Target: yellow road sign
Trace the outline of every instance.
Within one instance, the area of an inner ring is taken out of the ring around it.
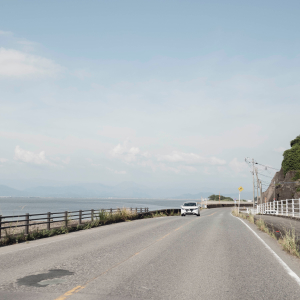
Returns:
[[[240,192],[243,191],[243,187],[239,187],[238,189]]]

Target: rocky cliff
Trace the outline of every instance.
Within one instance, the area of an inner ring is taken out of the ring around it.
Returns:
[[[294,170],[292,171],[288,171],[285,176],[284,173],[282,167],[281,170],[275,174],[270,185],[267,190],[263,193],[263,201],[269,202],[274,200],[274,181],[275,183],[275,200],[295,199],[299,199],[300,197],[300,180],[294,180],[296,175],[298,171]]]
[[[275,174],[268,189],[263,193],[263,201],[269,202],[274,200],[296,199],[300,198],[300,135],[290,142],[291,148],[283,153],[284,160],[283,158],[281,170]],[[275,192],[273,191],[275,187]]]

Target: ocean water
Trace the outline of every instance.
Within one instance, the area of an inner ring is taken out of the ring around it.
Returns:
[[[150,211],[153,210],[169,208],[180,208],[183,202],[188,200],[156,199],[119,199],[73,198],[44,198],[36,197],[32,198],[24,197],[0,197],[0,215],[5,216],[12,216],[23,215],[27,213],[34,214],[52,212],[76,211],[81,210],[88,210],[93,209],[97,210],[102,209],[130,207],[135,208],[148,207]]]

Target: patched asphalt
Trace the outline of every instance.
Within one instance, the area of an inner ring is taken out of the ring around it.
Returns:
[[[259,239],[239,220],[231,215],[231,208],[218,208],[202,211],[201,216],[171,217],[138,220],[115,224],[26,243],[0,248],[0,299],[107,299],[260,299],[299,299],[300,287]],[[300,267],[299,260],[283,252],[279,244],[265,233],[259,232],[255,225],[248,224],[280,257],[299,277]]]

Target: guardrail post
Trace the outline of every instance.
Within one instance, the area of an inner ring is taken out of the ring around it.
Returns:
[[[286,216],[288,216],[288,199],[286,199]]]
[[[28,235],[29,233],[29,213],[26,213],[25,220],[25,235]]]
[[[292,215],[294,218],[294,199],[292,199]]]
[[[1,240],[1,236],[2,222],[2,215],[0,215],[0,238]]]
[[[65,211],[64,216],[65,227],[69,226],[68,225],[68,211]]]
[[[50,226],[51,216],[51,212],[48,212],[47,215],[47,230],[50,230]]]
[[[91,212],[91,220],[93,223],[94,219],[94,209],[92,209]]]
[[[82,210],[79,210],[79,224],[82,224]]]
[[[281,215],[283,215],[283,200],[281,200]]]

